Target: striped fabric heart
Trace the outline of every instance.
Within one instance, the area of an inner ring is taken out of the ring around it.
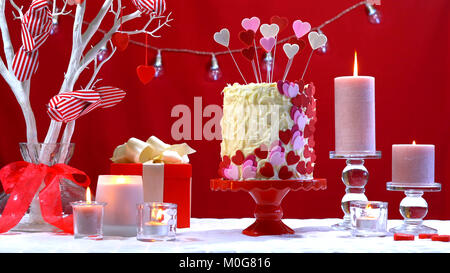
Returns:
[[[133,4],[135,5],[137,9],[143,13],[148,14],[154,13],[158,16],[162,15],[165,11],[166,9],[166,5],[165,0],[132,0]]]
[[[21,37],[23,45],[16,54],[13,61],[13,70],[18,80],[23,81],[30,79],[32,75],[36,72],[38,65],[38,54],[37,49],[48,39],[51,30],[52,18],[50,10],[49,11],[47,0],[34,0],[25,14],[22,19]]]
[[[93,90],[79,90],[65,93],[54,96],[49,102],[47,112],[52,119],[59,122],[67,122],[72,121],[86,114],[99,107],[102,108],[108,108],[114,106],[124,99],[126,94],[123,90],[113,87],[107,86],[105,87],[100,87]]]

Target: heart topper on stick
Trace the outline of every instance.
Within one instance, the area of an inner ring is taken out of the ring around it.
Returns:
[[[276,51],[277,37],[280,30],[280,28],[277,24],[273,23],[274,24],[265,24],[261,25],[260,30],[264,38],[260,39],[268,39],[273,38],[274,40],[274,45],[271,47],[274,47],[273,63],[275,63]],[[274,67],[273,65],[270,76],[267,72],[267,82],[272,82],[273,76]],[[265,45],[270,45],[271,41],[264,41]],[[260,40],[260,42],[261,44],[267,52],[269,52],[273,49],[267,50],[262,44]]]
[[[242,49],[241,52],[245,58],[251,62],[254,74],[255,74],[255,79],[258,84],[260,82],[259,79],[257,72],[257,71],[254,60],[255,55],[257,55],[256,49],[253,49],[254,40],[255,38],[255,33],[250,29],[246,31],[241,31],[239,34],[239,39],[245,44],[251,47]]]
[[[286,43],[283,45],[283,49],[285,53],[288,58],[289,59],[287,64],[286,67],[283,78],[283,80],[284,82],[290,69],[295,55],[299,52],[300,48],[298,44],[292,44]]]
[[[256,59],[256,64],[257,64],[259,79],[258,77],[257,82],[262,82],[261,69],[259,63],[258,53],[257,50],[256,43],[255,39],[256,33],[260,25],[260,19],[257,17],[256,17],[249,18],[244,18],[241,23],[242,26],[245,30],[245,32],[240,32],[243,33],[248,33],[243,36],[252,36],[252,41],[254,48]],[[249,32],[253,32],[253,35],[249,34]],[[254,66],[254,61],[252,61],[252,66]],[[240,34],[240,39],[245,43],[242,39]],[[250,44],[246,44],[249,45],[250,47]]]
[[[323,34],[319,34],[318,32],[312,31],[308,34],[308,39],[312,50],[309,57],[303,73],[301,79],[303,80],[305,74],[309,64],[311,58],[314,51],[319,48],[323,46],[327,43],[327,37]]]
[[[245,83],[246,85],[247,83],[233,55],[229,47],[230,33],[228,29],[226,28],[222,28],[218,33],[217,31],[214,35],[214,40],[219,44],[227,48],[241,76]]]

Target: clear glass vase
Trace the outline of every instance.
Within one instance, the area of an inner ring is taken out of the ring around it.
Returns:
[[[19,143],[20,151],[24,161],[36,164],[44,164],[50,166],[60,163],[68,164],[73,154],[75,143]],[[58,230],[57,228],[44,221],[41,212],[38,193],[46,186],[43,180],[38,190],[33,199],[28,210],[20,221],[11,231],[40,232],[49,232]],[[61,181],[60,185],[61,197],[63,209],[63,213],[70,214],[71,212],[70,202],[80,198],[84,197],[84,192],[83,188],[70,181]]]

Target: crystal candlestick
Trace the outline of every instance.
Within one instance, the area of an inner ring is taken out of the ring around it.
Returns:
[[[352,225],[350,215],[350,201],[369,201],[365,195],[365,187],[369,178],[369,173],[367,169],[364,165],[364,159],[377,159],[381,158],[381,152],[377,151],[373,154],[339,154],[333,151],[329,153],[331,159],[346,159],[346,166],[342,172],[342,181],[346,187],[345,192],[346,192],[341,201],[341,208],[344,213],[343,221],[332,226],[332,228],[339,230],[352,230]]]
[[[435,229],[424,225],[423,220],[427,214],[428,210],[428,205],[426,201],[422,196],[425,192],[439,192],[441,189],[441,184],[435,183],[424,185],[408,185],[391,182],[387,182],[387,190],[392,191],[403,191],[406,196],[400,203],[399,210],[404,219],[403,224],[397,227],[392,228],[388,231],[392,233],[403,233],[417,235],[423,233],[430,234],[439,232]]]

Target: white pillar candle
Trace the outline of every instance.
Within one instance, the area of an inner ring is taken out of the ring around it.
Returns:
[[[104,218],[104,235],[129,236],[136,236],[136,228],[137,204],[144,201],[143,197],[142,176],[105,175],[100,175],[98,181],[96,195],[96,200],[102,202],[107,202],[109,206],[105,207]]]
[[[392,182],[404,184],[430,184],[435,183],[434,173],[435,163],[435,145],[419,145],[414,143],[412,144],[400,144],[392,145]]]
[[[366,76],[358,76],[357,69],[356,51],[355,54],[355,60],[354,75],[350,76],[338,77],[334,79],[335,87],[335,150],[337,154],[367,153],[372,154],[376,152],[375,141],[375,81],[374,77]]]

